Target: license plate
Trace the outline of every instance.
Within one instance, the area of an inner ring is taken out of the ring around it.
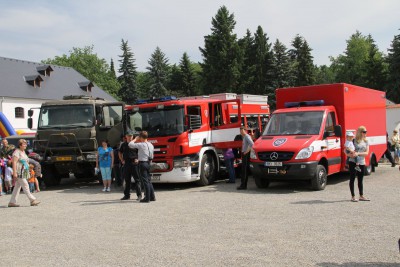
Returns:
[[[264,166],[270,167],[273,167],[282,166],[282,162],[266,162],[265,161]]]
[[[161,174],[151,174],[151,181],[160,181]]]
[[[66,156],[62,157],[56,157],[56,161],[72,161],[72,157],[70,156]]]

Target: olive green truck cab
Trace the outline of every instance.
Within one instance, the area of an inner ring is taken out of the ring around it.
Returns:
[[[44,181],[47,186],[58,185],[62,178],[68,178],[72,172],[77,179],[86,178],[95,178],[96,155],[98,147],[102,140],[108,140],[110,147],[115,147],[119,145],[124,129],[123,125],[124,103],[107,101],[101,98],[95,98],[88,96],[66,96],[61,100],[50,101],[42,104],[39,111],[37,128],[33,148],[34,152],[39,155],[42,167],[42,172]],[[34,109],[28,110],[28,127],[32,129]]]

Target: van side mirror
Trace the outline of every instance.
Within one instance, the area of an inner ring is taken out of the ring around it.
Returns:
[[[334,132],[336,137],[341,137],[342,135],[342,129],[341,125],[335,125],[334,128]]]
[[[31,109],[29,109],[28,112],[28,116],[31,117],[33,116],[34,111]]]
[[[28,117],[27,124],[29,129],[32,129],[33,125],[33,121],[31,117],[29,119]]]

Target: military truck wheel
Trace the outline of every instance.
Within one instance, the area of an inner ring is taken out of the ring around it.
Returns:
[[[264,178],[258,176],[254,176],[256,186],[258,187],[256,188],[267,188],[269,186],[270,182],[268,179],[264,179]]]
[[[58,174],[54,168],[53,166],[44,166],[42,169],[43,179],[46,186],[47,187],[56,186],[60,184],[61,180],[60,176]]]
[[[200,169],[201,167],[200,180],[196,183],[202,186],[208,185],[213,183],[215,181],[216,177],[216,163],[214,157],[209,153],[205,153],[202,158],[201,160]]]
[[[327,173],[325,167],[322,165],[318,165],[316,169],[315,175],[312,179],[311,181],[311,185],[312,189],[317,191],[324,190],[326,186],[327,182]]]

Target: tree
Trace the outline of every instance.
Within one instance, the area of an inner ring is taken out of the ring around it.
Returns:
[[[388,85],[386,86],[387,96],[389,98],[397,103],[400,103],[400,34],[395,36],[388,51],[387,61],[388,63]]]
[[[197,91],[196,84],[196,75],[191,62],[186,52],[185,52],[182,57],[179,65],[181,78],[181,90],[184,96],[191,96],[196,95]]]
[[[339,82],[344,82],[377,89],[383,89],[386,82],[387,66],[384,61],[384,55],[378,49],[373,39],[370,35],[364,36],[361,32],[357,31],[347,41],[347,46],[344,53],[335,58],[331,58],[332,63],[331,66],[336,74],[336,80]]]
[[[255,67],[254,60],[255,56],[253,47],[254,45],[254,38],[251,33],[249,29],[247,29],[246,35],[241,39],[238,42],[241,54],[240,59],[241,57],[240,68],[240,76],[238,82],[238,88],[237,93],[244,93],[249,91],[254,83],[254,79]]]
[[[110,68],[109,72],[110,76],[111,77],[115,79],[117,79],[115,71],[113,59],[111,59],[110,64]]]
[[[152,84],[150,86],[150,91],[148,91],[148,96],[152,96],[157,97],[165,96],[167,93],[167,89],[165,86],[167,82],[168,66],[168,60],[163,53],[159,47],[157,47],[153,54],[148,62],[150,66],[146,68],[148,69]]]
[[[309,46],[306,40],[302,36],[297,35],[292,42],[293,49],[289,50],[289,54],[292,61],[292,68],[294,80],[294,86],[298,86],[311,85],[315,83],[315,72],[313,61],[313,57],[311,54],[312,49]]]
[[[117,93],[120,87],[120,86],[116,79],[109,75],[109,67],[105,59],[99,58],[95,52],[94,54],[94,45],[90,46],[87,46],[83,48],[76,48],[74,47],[70,50],[68,55],[57,56],[53,59],[48,58],[48,59],[42,61],[42,63],[47,64],[52,64],[61,66],[70,67],[74,69],[102,89],[117,99]]]
[[[124,41],[122,38],[121,45],[122,55],[118,56],[122,59],[119,60],[120,64],[119,72],[121,75],[117,78],[121,85],[121,87],[119,91],[119,95],[124,102],[129,103],[133,103],[137,98],[137,86],[136,81],[137,75],[134,56],[129,46],[128,45],[128,41]]]
[[[236,35],[232,33],[236,23],[233,14],[230,14],[228,10],[224,5],[218,11],[214,19],[212,17],[212,33],[204,38],[205,40],[204,48],[199,48],[202,54],[204,61],[201,65],[202,67],[203,90],[205,94],[224,92],[233,92],[237,91],[240,72],[239,62],[241,61],[239,57],[240,53]]]
[[[266,94],[270,95],[274,93],[272,86],[272,79],[273,71],[272,66],[273,62],[272,59],[271,44],[267,42],[269,39],[263,30],[261,26],[258,26],[256,33],[254,35],[254,43],[253,48],[255,57],[254,58],[254,82],[250,92],[254,94],[258,94],[261,95]]]

